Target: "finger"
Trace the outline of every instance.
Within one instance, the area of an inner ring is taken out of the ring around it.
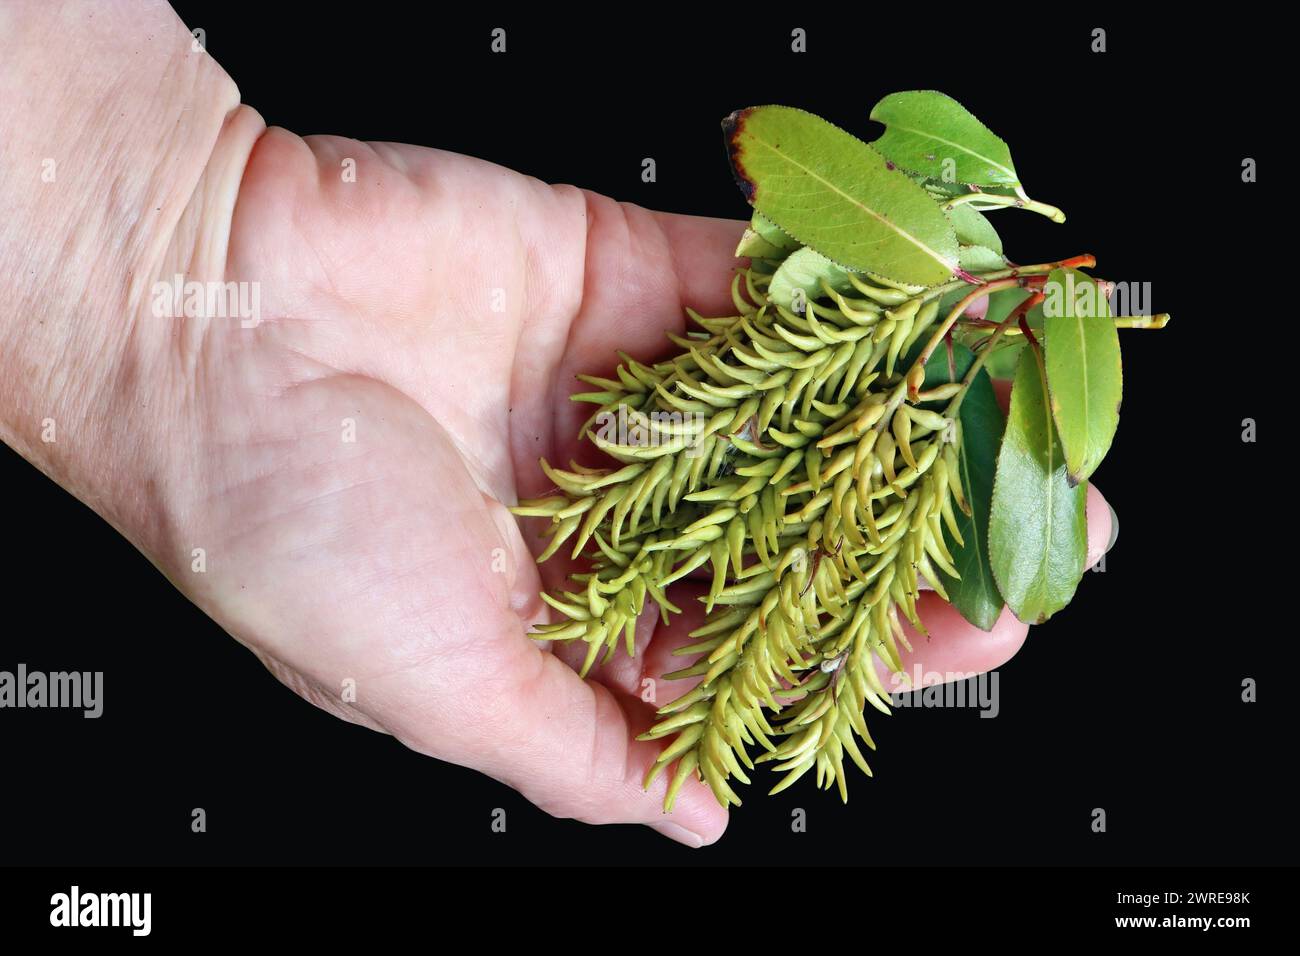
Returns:
[[[1117,539],[1118,523],[1116,514],[1097,487],[1090,482],[1087,487],[1085,506],[1087,525],[1087,537],[1086,568],[1091,569],[1113,547]]]
[[[1021,649],[1028,632],[1028,626],[1017,619],[1009,608],[1004,608],[993,628],[986,632],[965,620],[957,610],[933,592],[924,592],[918,602],[918,614],[929,632],[929,637],[921,635],[904,620],[904,629],[912,650],[900,646],[901,674],[892,673],[884,663],[877,659],[877,671],[886,688],[894,692],[965,679],[970,676],[993,670],[1005,663]]]
[[[955,680],[1000,667],[1020,650],[1029,628],[1005,608],[992,629],[986,632],[967,622],[955,608],[932,591],[924,591],[918,603],[918,613],[930,634],[924,638],[908,624],[903,624],[913,650],[899,649],[906,673],[949,674],[942,680]],[[644,679],[662,681],[663,674],[687,667],[699,656],[674,656],[674,650],[692,641],[688,632],[703,623],[703,612],[696,602],[681,605],[695,614],[659,629],[645,654]],[[1113,542],[1113,513],[1099,490],[1089,484],[1086,505],[1088,532],[1086,567],[1093,567]],[[665,701],[681,695],[696,685],[700,678],[669,682],[673,693]],[[880,674],[887,686],[897,686],[897,681],[881,664]]]
[[[700,597],[707,593],[707,587],[693,582],[683,582],[669,586],[669,598],[682,612],[671,614],[667,623],[663,623],[658,606],[649,598],[637,625],[633,655],[628,655],[622,642],[607,661],[602,653],[601,661],[590,670],[589,679],[596,680],[615,691],[635,698],[646,704],[646,717],[653,717],[657,708],[688,691],[698,683],[698,678],[665,680],[664,675],[691,666],[699,656],[672,656],[676,649],[693,641],[689,633],[703,624],[706,616]],[[589,647],[584,642],[576,640],[554,646],[553,652],[575,670],[581,670]]]
[[[607,365],[619,349],[645,360],[672,348],[664,332],[683,332],[688,322],[683,309],[688,306],[704,315],[734,315],[729,286],[739,261],[732,254],[745,224],[738,221],[660,213],[586,192],[587,229],[580,309],[567,338],[566,363],[579,371],[590,371],[593,364]]]
[[[918,613],[930,636],[923,637],[904,621],[904,629],[912,646],[911,652],[899,647],[904,670],[917,686],[963,679],[968,676],[993,670],[1005,663],[1021,648],[1028,634],[1029,626],[1018,620],[1008,607],[1004,609],[991,631],[985,632],[966,621],[956,609],[932,591],[922,593],[918,606]],[[1099,490],[1090,483],[1085,506],[1088,529],[1086,565],[1089,569],[1097,563],[1112,543],[1113,518],[1111,509]],[[887,687],[902,689],[895,675],[890,674],[883,664],[878,664],[878,670]]]
[[[730,289],[734,270],[743,263],[735,258],[734,252],[746,225],[743,221],[657,212],[653,214],[665,236],[671,253],[679,301],[707,314],[735,314]]]
[[[668,624],[659,626],[645,654],[641,669],[642,681],[648,681],[647,689],[653,692],[655,707],[661,707],[680,697],[698,685],[702,677],[669,678],[665,676],[690,667],[702,657],[702,653],[683,655],[677,653],[678,649],[697,642],[690,634],[706,622],[705,604],[699,599],[708,593],[708,587],[694,582],[683,582],[673,587],[670,592],[671,599],[683,612],[679,615],[673,615]]]
[[[615,692],[634,697],[641,693],[642,664],[644,653],[659,625],[660,610],[649,598],[636,624],[634,635],[633,653],[629,655],[623,634],[611,653],[601,652],[596,662],[588,672],[588,679],[601,683]],[[580,672],[589,652],[589,645],[581,639],[557,644],[552,649],[553,653],[573,669]]]
[[[585,193],[587,226],[584,269],[579,270],[582,285],[579,310],[565,336],[564,353],[555,371],[558,393],[555,457],[561,461],[591,453],[577,438],[577,431],[593,409],[588,405],[574,405],[563,400],[568,393],[583,390],[574,379],[579,374],[608,375],[618,361],[619,350],[649,363],[676,350],[665,333],[685,333],[688,323],[685,306],[707,316],[736,314],[729,287],[739,261],[732,255],[745,224],[737,221],[659,213],[592,193]]]
[[[666,625],[657,625],[649,647],[637,649],[642,662],[628,661],[617,684],[645,691],[648,680],[652,699],[641,696],[626,701],[618,716],[604,721],[610,741],[593,747],[593,754],[610,751],[604,761],[616,767],[620,760],[634,770],[615,785],[603,808],[592,809],[587,792],[573,793],[561,776],[535,782],[543,790],[529,798],[556,813],[546,802],[558,799],[560,807],[584,807],[561,812],[592,822],[612,822],[621,815],[634,822],[670,824],[667,831],[673,838],[694,845],[697,838],[710,843],[725,827],[725,817],[707,789],[692,777],[684,787],[672,819],[655,820],[653,811],[637,790],[643,772],[657,757],[663,742],[634,743],[624,756],[618,746],[654,721],[653,709],[689,691],[700,678],[666,681],[664,675],[691,665],[699,655],[682,656],[672,653],[692,640],[688,634],[705,620],[701,603],[693,598],[705,590],[694,584],[679,588],[673,598],[684,611]],[[911,650],[900,649],[906,683],[879,664],[881,681],[893,691],[959,680],[998,668],[1020,650],[1029,628],[1005,608],[992,629],[986,633],[965,620],[956,609],[932,592],[922,594],[918,610],[930,634],[925,638],[905,624]],[[1089,485],[1087,504],[1089,567],[1099,559],[1112,539],[1112,514],[1101,493]],[[549,728],[560,740],[586,739],[583,733],[563,724]],[[668,774],[661,774],[649,795],[660,802]],[[591,688],[600,700],[616,700],[610,689],[596,685]],[[617,773],[610,772],[605,779],[617,781]],[[621,738],[619,725],[629,728]],[[593,768],[603,761],[596,757]],[[530,778],[540,771],[529,770]]]

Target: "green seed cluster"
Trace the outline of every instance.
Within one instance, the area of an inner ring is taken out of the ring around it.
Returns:
[[[692,573],[711,574],[706,622],[676,654],[701,656],[696,664],[666,676],[703,678],[693,689],[658,711],[662,719],[642,737],[667,741],[645,784],[675,762],[665,810],[692,773],[706,781],[722,805],[740,804],[730,779],[747,783],[756,763],[770,762],[785,775],[771,791],[778,792],[815,767],[818,784],[847,796],[845,757],[871,774],[855,736],[874,749],[863,715],[865,704],[888,714],[888,696],[874,661],[901,672],[899,646],[908,647],[902,620],[924,634],[916,606],[923,579],[946,599],[939,571],[957,578],[945,536],[962,545],[953,506],[968,512],[958,468],[959,423],[934,407],[961,391],[957,383],[917,392],[923,370],[902,362],[939,316],[939,293],[851,275],[851,288],[837,290],[823,280],[819,290],[784,307],[767,295],[777,259],[756,259],[732,283],[736,315],[709,319],[686,310],[700,330],[670,338],[683,350],[669,361],[647,366],[623,354],[615,378],[579,377],[596,389],[572,397],[599,406],[582,431],[622,467],[541,466],[557,488],[552,496],[520,502],[515,514],[548,518],[546,560],[564,546],[589,560],[590,571],[570,575],[574,588],[542,596],[563,618],[534,631],[537,639],[587,642],[584,676],[602,654],[608,660],[622,639],[632,654],[636,621],[651,598],[666,621],[680,610],[667,598],[666,587]],[[626,426],[613,438],[596,425],[613,419]]]

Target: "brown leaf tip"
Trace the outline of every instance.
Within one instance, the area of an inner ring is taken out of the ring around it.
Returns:
[[[745,121],[753,108],[734,111],[722,121],[724,140],[729,162],[738,185],[746,200],[751,204],[755,203],[756,191],[756,184],[745,169],[740,155],[741,149],[738,139],[743,130]]]

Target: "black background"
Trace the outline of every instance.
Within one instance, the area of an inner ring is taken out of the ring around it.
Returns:
[[[1267,161],[1264,132],[1276,119],[1266,38],[1225,22],[1134,26],[1110,15],[982,21],[916,11],[912,20],[729,11],[717,22],[653,6],[490,18],[456,25],[380,4],[275,20],[267,5],[185,3],[177,8],[267,121],[296,131],[418,143],[477,155],[553,182],[573,182],[646,207],[747,219],[721,150],[719,119],[739,107],[774,101],[807,108],[868,139],[870,105],[892,90],[935,87],[955,96],[1009,142],[1031,194],[1067,210],[1066,225],[1011,211],[995,218],[1011,258],[1032,262],[1093,251],[1103,278],[1152,282],[1155,308],[1175,316],[1167,331],[1126,333],[1124,418],[1112,452],[1094,478],[1119,513],[1122,531],[1102,573],[1087,573],[1070,608],[1039,629],[1001,673],[1001,716],[983,721],[974,710],[911,710],[872,720],[875,779],[853,779],[849,806],[805,781],[773,799],[751,786],[719,845],[693,853],[639,827],[597,829],[550,818],[495,781],[409,752],[393,740],[336,720],[290,694],[93,514],[6,449],[0,452],[0,484],[11,515],[4,574],[8,619],[0,668],[104,670],[105,712],[97,721],[64,711],[0,711],[0,806],[5,824],[0,863],[726,863],[1278,863],[1297,857],[1288,773],[1294,749],[1284,661],[1293,625],[1276,626],[1286,560],[1271,546],[1289,517],[1294,471],[1274,471],[1264,457],[1280,440],[1277,407],[1286,372],[1267,325],[1290,264],[1264,247],[1256,227],[1282,212],[1281,169]],[[1263,182],[1242,184],[1241,160],[1258,159]],[[1261,443],[1241,442],[1242,418],[1258,419]],[[808,30],[808,54],[790,53],[791,28]],[[489,53],[490,30],[508,30],[508,53]],[[1108,29],[1108,52],[1089,52],[1095,26]],[[191,833],[191,808],[207,810],[208,833]],[[1241,702],[1241,681],[1258,680],[1259,703]],[[1090,831],[1092,808],[1106,808],[1108,833]],[[807,833],[791,833],[792,808],[807,810]],[[641,182],[642,158],[656,159],[658,182]],[[507,833],[490,831],[494,807],[508,811]]]

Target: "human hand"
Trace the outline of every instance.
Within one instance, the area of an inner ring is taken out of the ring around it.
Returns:
[[[607,372],[617,347],[643,357],[662,352],[664,330],[681,331],[685,304],[709,315],[731,312],[728,284],[741,223],[652,213],[567,186],[550,186],[484,162],[435,150],[267,130],[221,76],[209,73],[198,103],[183,99],[140,119],[139,132],[165,150],[168,112],[194,111],[219,121],[206,143],[190,149],[195,174],[164,185],[176,197],[175,214],[146,222],[134,247],[86,233],[119,213],[141,218],[148,189],[78,226],[79,272],[105,309],[78,310],[79,297],[57,284],[39,290],[31,303],[53,331],[5,355],[64,362],[86,396],[76,403],[39,382],[7,393],[5,414],[52,401],[100,437],[49,461],[16,423],[4,437],[117,525],[199,606],[304,698],[346,719],[392,734],[417,751],[487,772],[549,812],[597,823],[644,822],[692,846],[718,839],[727,817],[703,784],[688,782],[670,815],[661,813],[664,775],[644,794],[640,782],[661,744],[634,741],[655,710],[639,696],[644,682],[684,664],[669,655],[701,617],[696,606],[664,628],[650,610],[638,625],[636,658],[617,657],[582,682],[566,661],[572,648],[545,649],[526,635],[547,614],[536,594],[563,570],[534,566],[530,543],[505,507],[546,488],[535,461],[574,458],[581,411],[567,401],[576,372]],[[903,663],[930,672],[979,672],[998,666],[1018,650],[1028,629],[1006,612],[990,634],[974,629],[931,593],[919,612],[932,632]],[[102,296],[103,288],[146,290],[180,272],[187,281],[253,283],[260,292],[257,323],[214,317],[156,318],[148,295]],[[1089,496],[1089,555],[1094,562],[1111,533],[1109,511],[1094,490]],[[109,200],[75,184],[54,204]],[[0,250],[5,265],[24,256],[12,227]],[[23,205],[0,187],[0,203]],[[659,704],[679,691],[668,681]]]

